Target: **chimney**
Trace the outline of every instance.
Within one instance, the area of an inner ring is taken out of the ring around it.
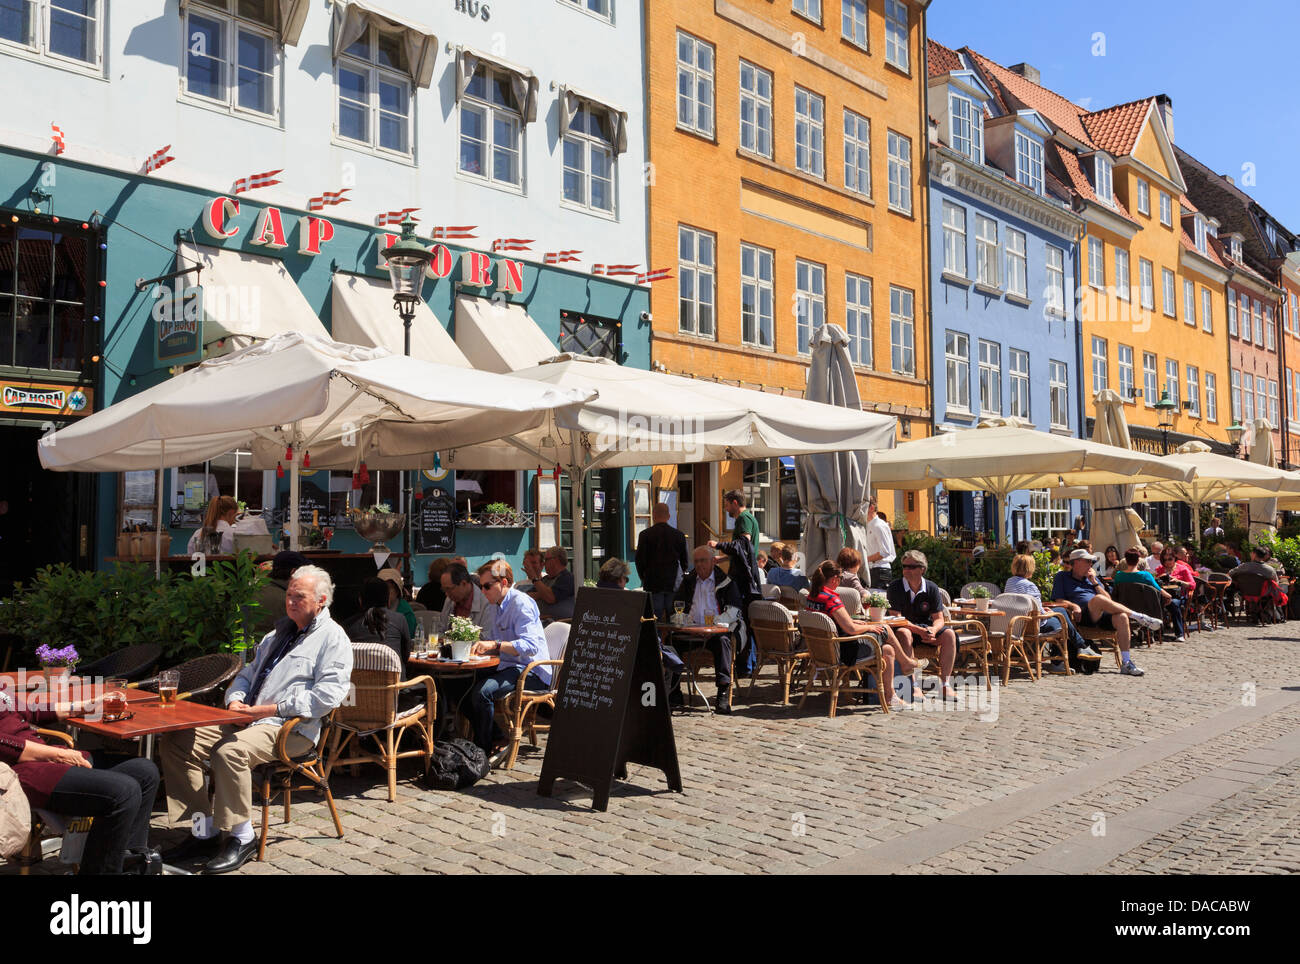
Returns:
[[[1235,180],[1232,175],[1224,174],[1223,173],[1222,178],[1230,185],[1235,186]]]
[[[1167,94],[1161,94],[1156,97],[1157,108],[1159,111],[1170,141],[1173,142],[1175,138],[1174,120],[1173,113],[1172,100]]]
[[[1035,67],[1027,63],[1022,62],[1007,68],[1012,72],[1017,74],[1034,84],[1041,86],[1041,75],[1039,70]]]

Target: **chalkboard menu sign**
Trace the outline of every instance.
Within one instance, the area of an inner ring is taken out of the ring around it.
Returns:
[[[802,533],[802,508],[798,492],[797,484],[793,476],[782,479],[781,486],[781,505],[780,538],[784,540],[798,540]]]
[[[318,513],[319,524],[326,525],[330,517],[330,506],[328,493],[304,476],[300,479],[299,510],[299,523],[304,524],[311,524],[314,510]],[[328,486],[329,473],[325,472],[323,476]]]
[[[454,553],[456,546],[456,507],[449,493],[440,487],[426,487],[418,507],[416,535],[416,553]]]
[[[681,792],[682,787],[650,596],[644,592],[583,588],[577,593],[568,644],[558,680],[556,704],[537,791],[549,798],[556,778],[570,778],[593,788],[593,808],[606,811],[613,779],[627,777],[627,762],[663,769],[670,789]]]

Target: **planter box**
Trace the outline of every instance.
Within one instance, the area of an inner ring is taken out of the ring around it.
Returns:
[[[146,532],[124,532],[118,534],[117,556],[137,562],[152,561],[155,557],[156,543],[161,536],[161,557],[169,556],[171,537],[170,533]]]

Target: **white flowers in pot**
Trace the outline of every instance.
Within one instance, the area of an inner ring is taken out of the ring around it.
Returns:
[[[879,622],[883,621],[885,612],[888,605],[888,600],[885,594],[878,592],[870,592],[867,598],[868,614],[869,621],[874,622]]]

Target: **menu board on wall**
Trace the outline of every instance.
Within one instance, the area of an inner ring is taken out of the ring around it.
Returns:
[[[445,489],[429,485],[424,490],[417,514],[416,539],[416,552],[421,553],[450,553],[456,550],[456,508],[451,496]]]

